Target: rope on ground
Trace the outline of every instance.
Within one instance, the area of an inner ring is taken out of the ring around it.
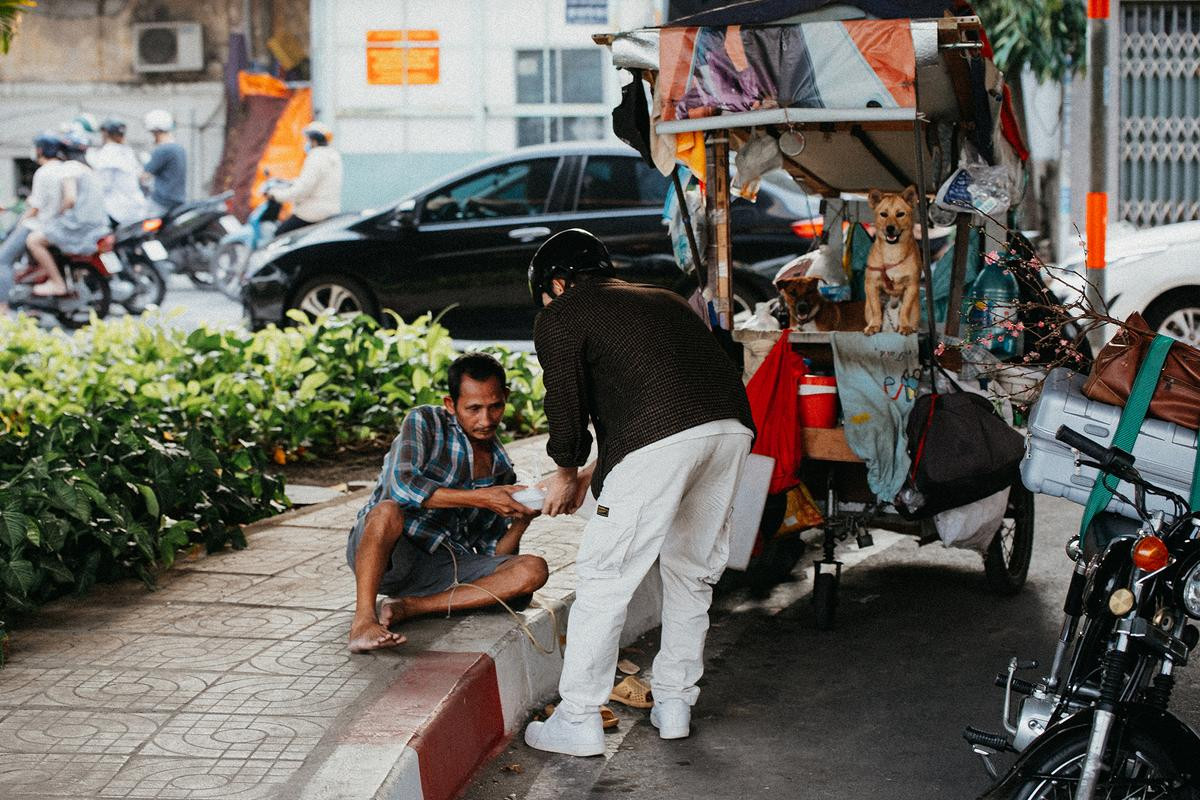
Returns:
[[[529,640],[532,646],[539,652],[545,655],[553,655],[557,652],[558,636],[557,618],[554,609],[547,605],[540,604],[536,607],[547,611],[551,618],[552,628],[552,642],[549,648],[544,647],[537,639],[523,618],[501,598],[489,590],[474,583],[461,583],[458,578],[458,568],[456,554],[448,542],[443,541],[442,546],[446,547],[451,556],[453,567],[453,578],[450,588],[450,594],[447,604],[447,617],[451,615],[454,592],[460,587],[470,587],[478,590],[490,596],[513,617],[519,628]]]

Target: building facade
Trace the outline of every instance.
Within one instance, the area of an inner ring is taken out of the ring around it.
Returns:
[[[506,152],[523,145],[566,140],[612,139],[610,114],[620,97],[619,78],[606,49],[593,43],[591,34],[659,23],[662,0],[357,0],[350,14],[345,0],[311,0],[314,112],[332,128],[345,165],[344,206],[352,210],[388,203],[442,175],[488,154]]]

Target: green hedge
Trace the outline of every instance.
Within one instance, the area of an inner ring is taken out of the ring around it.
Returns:
[[[405,411],[418,404],[441,402],[447,365],[457,354],[446,331],[427,317],[386,328],[362,318],[331,318],[258,332],[197,330],[189,334],[165,325],[128,318],[96,322],[71,336],[40,330],[30,318],[0,321],[0,639],[4,638],[4,618],[69,591],[84,592],[95,582],[135,574],[151,585],[156,571],[170,565],[179,549],[202,543],[209,551],[245,545],[240,526],[284,508],[283,482],[268,473],[269,461],[331,455],[346,446],[391,439]],[[492,348],[508,370],[512,392],[505,436],[524,435],[543,429],[541,377],[534,356]]]

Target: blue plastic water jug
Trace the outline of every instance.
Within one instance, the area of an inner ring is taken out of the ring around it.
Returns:
[[[1019,298],[1019,286],[1016,278],[1002,259],[998,259],[985,265],[965,296],[963,313],[969,341],[979,343],[1001,359],[1010,358],[1020,353],[1022,334],[1005,325],[1019,321],[1017,302]]]

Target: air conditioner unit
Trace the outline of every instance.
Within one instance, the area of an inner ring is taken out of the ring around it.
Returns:
[[[174,22],[170,23],[138,23],[133,26],[134,42],[134,69],[138,72],[176,72],[199,71],[204,68],[203,33],[201,24],[193,22]]]

